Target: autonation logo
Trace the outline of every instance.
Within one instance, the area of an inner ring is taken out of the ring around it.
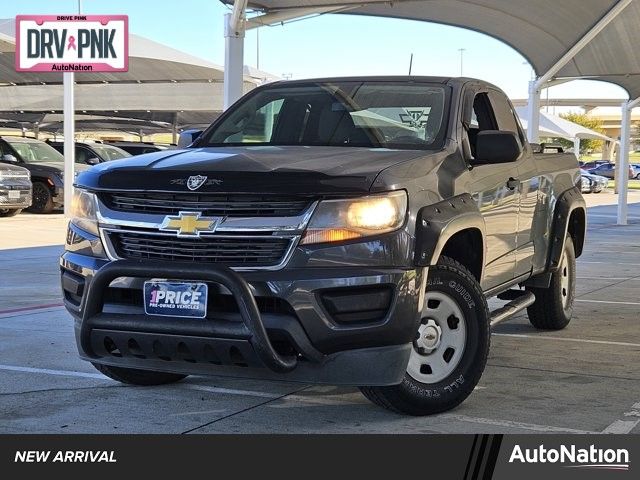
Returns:
[[[509,459],[509,463],[525,463],[529,464],[544,463],[548,463],[552,464],[559,463],[563,466],[569,468],[599,469],[606,470],[629,470],[630,466],[629,453],[628,449],[606,449],[598,448],[594,445],[590,445],[589,448],[578,448],[574,445],[567,446],[562,444],[559,448],[546,448],[543,444],[535,448],[525,448],[524,450],[516,443]]]

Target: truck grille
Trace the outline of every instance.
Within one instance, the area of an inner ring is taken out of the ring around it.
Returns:
[[[122,258],[133,259],[168,260],[205,263],[217,263],[232,267],[258,267],[277,266],[282,262],[293,240],[289,238],[258,236],[233,237],[218,235],[213,235],[196,238],[181,238],[171,235],[162,235],[132,232],[117,232],[111,231],[109,237],[117,255]]]
[[[198,211],[207,216],[252,217],[266,217],[297,216],[303,213],[309,206],[313,199],[302,197],[279,196],[269,195],[241,195],[174,193],[154,193],[123,192],[119,193],[100,193],[100,199],[109,209],[125,212],[161,214],[167,215],[176,214],[180,211]]]
[[[20,191],[20,196],[17,198],[9,198],[9,192],[0,190],[0,208],[2,205],[19,206],[29,206],[31,203],[31,191],[27,190]]]

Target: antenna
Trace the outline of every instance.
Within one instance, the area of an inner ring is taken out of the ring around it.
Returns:
[[[411,52],[409,66],[409,70],[408,75],[411,76],[412,72],[413,56],[415,55],[412,53]]]

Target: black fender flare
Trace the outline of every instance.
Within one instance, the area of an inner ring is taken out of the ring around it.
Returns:
[[[470,194],[465,193],[431,205],[422,207],[417,213],[416,222],[415,261],[416,266],[427,266],[436,264],[447,242],[456,234],[465,230],[477,229],[483,238],[482,253],[482,272],[480,278],[482,278],[486,256],[486,244],[484,240],[486,231],[484,219]]]
[[[551,236],[549,244],[549,253],[546,271],[549,272],[556,271],[559,267],[567,236],[569,229],[569,221],[574,211],[582,210],[584,215],[584,222],[576,246],[576,256],[579,256],[582,251],[586,234],[586,204],[578,187],[573,187],[562,193],[558,198],[555,205],[551,227]]]

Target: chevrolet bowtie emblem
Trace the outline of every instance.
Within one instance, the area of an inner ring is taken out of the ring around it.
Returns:
[[[179,212],[178,216],[166,216],[160,227],[160,230],[176,232],[177,236],[190,237],[199,237],[201,232],[214,232],[220,221],[220,217],[203,217],[200,212]]]

